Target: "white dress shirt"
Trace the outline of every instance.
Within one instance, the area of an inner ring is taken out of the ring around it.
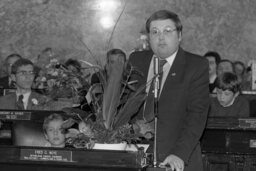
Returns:
[[[23,94],[16,93],[17,97],[17,101],[20,95],[23,95],[23,101],[22,99],[24,106],[25,111],[27,109],[29,97],[31,93],[31,91]]]

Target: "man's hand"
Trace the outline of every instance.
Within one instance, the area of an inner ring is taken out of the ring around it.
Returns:
[[[170,155],[158,166],[165,168],[165,167],[169,167],[173,170],[176,169],[176,171],[183,171],[184,169],[184,161],[182,159],[175,155]]]

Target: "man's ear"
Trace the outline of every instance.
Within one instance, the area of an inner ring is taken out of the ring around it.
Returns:
[[[182,40],[182,32],[179,32],[178,35],[179,39],[178,39],[180,43]]]

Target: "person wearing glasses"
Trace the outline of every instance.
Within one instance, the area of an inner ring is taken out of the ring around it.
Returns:
[[[12,54],[7,56],[4,62],[5,71],[7,74],[7,76],[1,77],[0,80],[1,95],[3,95],[3,91],[1,90],[6,89],[10,89],[15,88],[15,85],[12,79],[11,78],[11,68],[14,63],[18,60],[22,58],[19,54]]]
[[[203,164],[199,140],[205,127],[209,105],[209,76],[208,72],[209,68],[208,61],[202,57],[185,51],[180,45],[182,38],[182,24],[177,14],[167,10],[161,10],[152,14],[146,22],[146,30],[149,36],[150,45],[152,50],[148,51],[136,51],[132,53],[129,58],[131,65],[139,69],[146,76],[142,79],[136,78],[139,82],[138,86],[151,81],[154,75],[154,57],[159,58],[159,64],[164,63],[162,69],[159,73],[161,77],[159,86],[160,90],[158,110],[158,119],[156,139],[157,145],[157,166],[164,167],[178,171],[203,171]],[[154,127],[154,112],[153,105],[147,105],[152,94],[151,88],[149,87],[146,89],[148,96],[144,105],[134,119],[141,122],[144,119],[144,125],[140,123],[139,127],[144,128],[148,125]]]
[[[21,58],[14,63],[11,68],[11,79],[15,82],[16,88],[16,93],[9,94],[4,96],[0,97],[0,109],[21,110],[46,110],[50,109],[47,106],[47,105],[50,99],[45,96],[44,96],[32,91],[31,89],[35,76],[34,68],[34,64],[29,60],[27,59]]]

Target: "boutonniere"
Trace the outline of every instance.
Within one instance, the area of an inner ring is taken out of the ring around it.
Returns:
[[[32,101],[32,102],[34,105],[38,105],[38,103],[39,103],[37,99],[33,98]]]

